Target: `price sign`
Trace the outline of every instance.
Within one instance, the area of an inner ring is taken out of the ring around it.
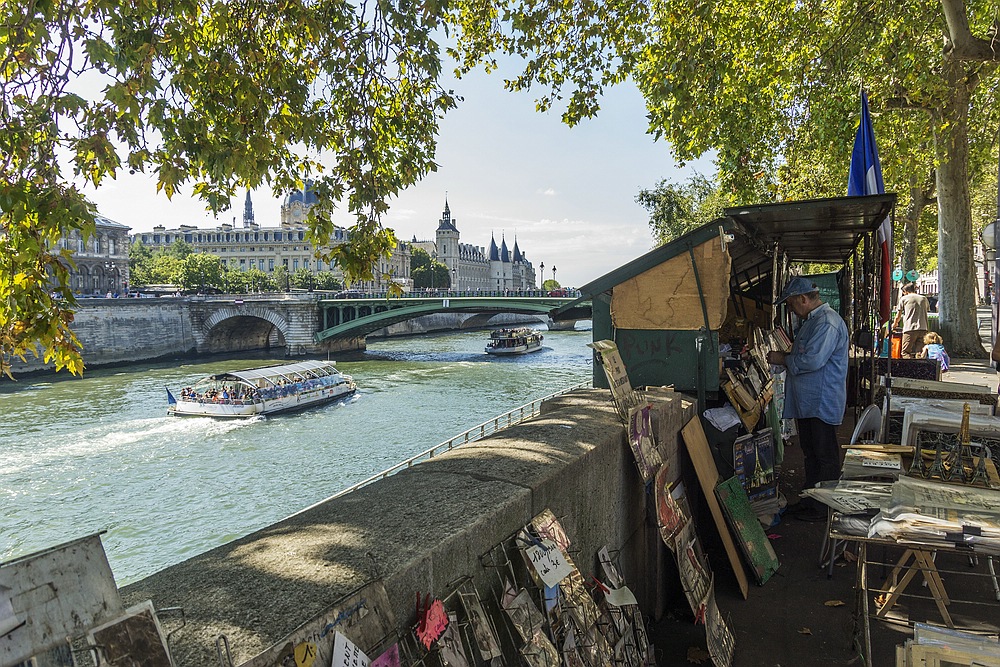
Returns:
[[[918,279],[920,275],[918,271],[910,269],[912,270],[907,271],[906,275],[906,279],[910,282],[914,282]]]
[[[900,281],[903,277],[903,270],[898,268],[893,271],[892,276],[892,280],[895,281]]]
[[[554,542],[547,539],[542,539],[539,545],[534,545],[525,550],[539,576],[547,587],[553,587],[557,585],[567,576],[573,572],[573,567],[569,565]]]

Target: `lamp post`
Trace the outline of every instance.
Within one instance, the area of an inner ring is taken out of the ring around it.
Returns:
[[[544,289],[544,273],[545,265],[543,261],[539,266],[541,275],[539,286],[540,289]]]
[[[457,268],[453,267],[451,270],[452,278],[451,285],[451,289],[453,292],[457,291]]]
[[[104,264],[104,268],[109,276],[107,286],[107,292],[112,293],[117,291],[116,286],[116,281],[115,276],[117,271],[117,267],[113,261],[106,261]]]
[[[554,264],[552,267],[552,273],[553,277],[552,279],[555,285],[556,289],[558,289],[558,285],[556,276],[557,268]]]

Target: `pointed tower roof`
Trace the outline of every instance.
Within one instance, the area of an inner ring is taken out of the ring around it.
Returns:
[[[508,263],[511,261],[510,254],[504,238],[500,249],[500,257],[502,262]]]
[[[458,232],[457,228],[454,223],[451,217],[451,213],[446,194],[445,207],[441,218],[439,221],[438,231],[453,231]]]
[[[513,259],[514,263],[523,261],[524,257],[519,249],[517,241],[515,236],[515,239],[513,253]]]
[[[250,191],[248,190],[246,194],[243,218],[243,225],[246,229],[252,227],[255,223]]]
[[[495,238],[491,234],[491,242],[489,252],[489,261],[500,261],[500,256],[498,247],[495,242]]]

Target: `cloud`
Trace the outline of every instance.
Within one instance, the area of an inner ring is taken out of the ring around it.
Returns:
[[[540,194],[547,196],[554,196],[557,194],[554,188],[549,187],[543,190],[539,189],[537,192]]]

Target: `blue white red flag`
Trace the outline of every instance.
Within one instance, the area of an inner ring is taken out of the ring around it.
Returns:
[[[880,194],[885,192],[879,157],[866,94],[862,91],[861,95],[862,113],[861,119],[856,135],[849,172],[848,196],[858,196]],[[891,272],[892,226],[890,217],[885,217],[878,230],[878,240],[881,246],[881,262],[880,319],[883,323],[889,320],[891,311]]]

